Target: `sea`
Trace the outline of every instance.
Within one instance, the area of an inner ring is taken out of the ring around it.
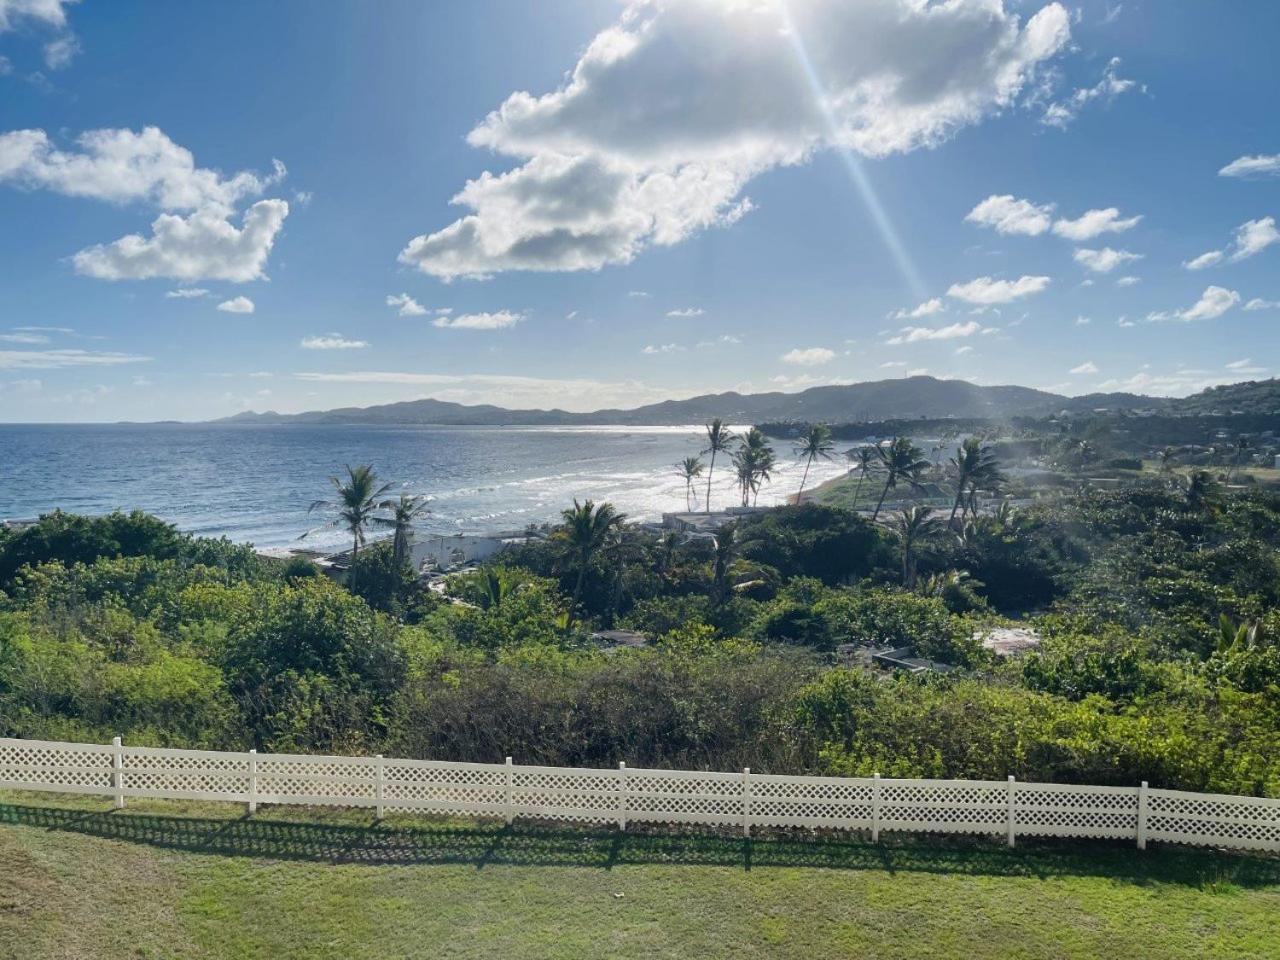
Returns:
[[[346,538],[323,509],[309,513],[310,504],[334,494],[328,477],[344,475],[344,465],[371,465],[381,481],[393,484],[391,496],[402,491],[428,498],[430,512],[418,526],[421,533],[489,535],[554,521],[574,499],[611,503],[633,520],[651,521],[686,507],[686,489],[676,464],[704,447],[701,426],[479,427],[328,425],[182,424],[0,425],[0,519],[29,519],[56,508],[87,515],[140,508],[200,536],[221,536],[265,548],[308,546],[319,549],[345,545]],[[759,495],[759,505],[780,503],[799,489],[803,468],[787,441],[775,440],[779,468]],[[712,494],[713,509],[738,503],[727,458],[718,457]],[[815,462],[806,485],[810,488],[847,470],[844,458]],[[706,493],[705,479],[697,485],[699,508]]]

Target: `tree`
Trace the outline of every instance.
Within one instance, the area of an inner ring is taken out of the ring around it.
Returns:
[[[311,503],[308,513],[320,508],[337,508],[340,515],[329,525],[344,525],[353,537],[351,561],[355,562],[360,548],[365,542],[365,527],[372,519],[375,511],[382,508],[379,499],[391,488],[391,484],[378,485],[377,478],[371,466],[364,465],[353,468],[347,464],[348,481],[344,483],[337,476],[329,478],[338,495],[337,501],[318,500]],[[306,531],[299,539],[308,536],[315,531]]]
[[[818,423],[809,426],[806,432],[796,446],[795,450],[797,457],[805,461],[805,468],[797,497],[797,503],[801,502],[804,488],[810,468],[815,459],[820,458],[831,460],[834,449],[834,444],[830,428],[826,424]]]
[[[1217,491],[1217,485],[1210,473],[1204,470],[1194,470],[1184,480],[1184,489],[1188,507],[1196,511],[1203,510]]]
[[[957,449],[955,456],[948,459],[956,477],[956,494],[948,521],[953,526],[956,514],[964,502],[966,490],[974,481],[981,481],[987,478],[995,468],[995,458],[989,447],[984,446],[978,437],[974,436],[965,439]]]
[[[686,486],[686,509],[690,511],[695,510],[693,481],[702,474],[704,465],[700,457],[696,456],[688,456],[677,467],[679,475],[684,479]]]
[[[1233,446],[1233,456],[1231,464],[1228,469],[1226,475],[1226,481],[1230,483],[1234,474],[1238,471],[1241,460],[1245,452],[1250,446],[1249,440],[1243,436],[1239,436],[1236,440]]]
[[[565,522],[555,532],[554,536],[563,544],[566,558],[576,567],[577,573],[571,604],[571,613],[576,612],[581,596],[587,571],[597,552],[609,542],[611,532],[624,521],[625,515],[618,513],[610,503],[602,503],[598,508],[591,499],[580,504],[575,497],[574,506],[561,512]]]
[[[393,541],[393,559],[397,565],[406,565],[409,559],[409,547],[412,537],[414,522],[429,513],[428,500],[424,497],[402,493],[397,500],[384,500],[379,505],[379,509],[392,510],[391,517],[375,516],[370,517],[371,522],[394,530]]]
[[[733,457],[739,485],[742,490],[742,503],[744,507],[755,502],[762,484],[771,479],[771,472],[776,464],[776,456],[765,435],[759,428],[751,427]]]
[[[886,474],[885,484],[871,520],[876,520],[889,490],[895,488],[900,480],[905,480],[913,489],[920,487],[920,475],[930,467],[930,463],[923,455],[922,451],[911,442],[910,437],[895,437],[888,445],[878,445],[874,448],[880,464]]]
[[[722,419],[718,417],[705,427],[708,445],[702,452],[703,455],[710,454],[711,458],[707,473],[707,492],[705,504],[706,512],[711,513],[711,494],[713,473],[717,454],[729,452],[732,448],[734,437],[732,433],[723,423]]]
[[[712,582],[714,603],[723,604],[729,595],[729,574],[733,563],[737,556],[739,545],[736,538],[736,524],[727,524],[716,531]]]
[[[902,556],[903,586],[909,589],[914,589],[916,578],[917,546],[938,531],[939,518],[935,516],[931,507],[920,505],[913,505],[899,512],[887,525],[896,532],[901,542]]]
[[[852,505],[855,510],[859,502],[861,488],[866,477],[876,462],[876,448],[872,446],[865,446],[846,451],[845,456],[852,462],[856,464],[855,468],[859,470],[859,476]]]
[[[1159,470],[1162,475],[1168,475],[1173,472],[1175,461],[1175,449],[1171,446],[1166,446],[1161,451],[1158,457],[1159,463]]]

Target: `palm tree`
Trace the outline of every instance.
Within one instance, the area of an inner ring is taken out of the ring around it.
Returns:
[[[990,452],[975,435],[965,439],[958,448],[954,457],[948,459],[955,473],[957,488],[948,523],[954,524],[956,514],[963,502],[966,489],[974,475],[981,471],[985,461],[991,459]]]
[[[873,522],[877,519],[889,489],[895,489],[899,480],[905,480],[913,489],[920,487],[920,475],[932,465],[923,455],[922,451],[912,443],[909,437],[894,437],[888,446],[875,446],[876,455],[886,474],[885,484],[872,517]]]
[[[309,508],[309,513],[319,508],[337,508],[340,514],[330,525],[344,525],[354,538],[350,561],[354,564],[360,548],[365,542],[364,529],[380,506],[379,498],[391,488],[391,484],[378,485],[377,478],[371,466],[364,465],[353,468],[347,464],[348,479],[345,483],[335,476],[329,478],[338,495],[337,501],[318,500],[313,502]],[[315,531],[307,531],[300,539]]]
[[[734,455],[736,465],[740,458],[748,465],[748,486],[752,495],[751,504],[755,504],[762,484],[771,480],[771,471],[776,465],[776,456],[764,433],[758,427],[752,427],[743,439],[738,455]],[[747,505],[744,491],[744,506]]]
[[[939,520],[930,506],[913,505],[899,512],[886,524],[897,533],[902,545],[902,559],[903,585],[908,589],[914,589],[916,577],[916,547],[937,532]]]
[[[685,481],[686,485],[686,511],[691,511],[696,508],[693,504],[695,495],[693,485],[693,481],[702,474],[704,464],[699,456],[688,456],[676,468]]]
[[[1209,472],[1201,469],[1192,471],[1185,479],[1184,486],[1187,503],[1191,509],[1199,511],[1207,505],[1210,498],[1216,491],[1217,484]]]
[[[407,562],[409,545],[412,535],[414,522],[428,513],[428,500],[424,497],[402,493],[397,500],[385,500],[378,504],[379,509],[392,511],[391,517],[371,516],[370,521],[376,524],[394,529],[393,542],[393,555],[396,566],[402,566]]]
[[[825,423],[811,424],[795,447],[796,457],[805,460],[805,468],[796,501],[797,505],[802,502],[803,491],[811,465],[819,457],[828,460],[832,459],[834,444],[830,428]]]
[[[702,451],[703,455],[710,453],[711,458],[707,473],[707,492],[705,504],[706,512],[711,513],[711,499],[712,479],[717,453],[724,453],[731,450],[734,439],[732,432],[724,425],[721,418],[716,417],[705,428],[708,443],[708,447]]]
[[[853,500],[853,508],[856,509],[860,498],[860,493],[863,482],[870,471],[876,460],[876,449],[871,446],[864,446],[859,448],[846,451],[845,456],[852,461],[856,463],[856,467],[860,473]]]
[[[597,507],[591,499],[580,504],[575,497],[573,507],[561,512],[565,522],[555,531],[555,536],[564,543],[567,557],[577,568],[577,576],[570,609],[571,616],[578,607],[587,571],[595,554],[609,542],[611,532],[624,521],[625,515],[618,513],[610,503],[604,503]]]
[[[736,528],[734,524],[727,524],[716,531],[714,543],[715,547],[712,579],[713,599],[717,604],[725,602],[729,591],[728,582],[730,571],[740,546],[736,541]]]

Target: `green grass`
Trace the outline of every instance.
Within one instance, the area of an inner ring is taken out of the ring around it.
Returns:
[[[1138,851],[1121,844],[1025,843],[1011,851],[992,839],[893,839],[878,845],[853,837],[782,835],[746,839],[705,833],[635,832],[400,819],[374,824],[364,813],[266,808],[251,820],[229,805],[131,801],[126,811],[106,811],[100,801],[16,793],[0,797],[0,957],[7,958],[424,958],[833,957],[1069,958],[1074,957],[1280,957],[1280,860],[1166,848]]]

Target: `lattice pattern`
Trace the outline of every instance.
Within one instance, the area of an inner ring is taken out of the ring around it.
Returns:
[[[751,826],[857,828],[927,832],[1007,833],[1012,822],[1014,836],[1116,837],[1280,851],[1280,800],[1113,787],[971,781],[836,778],[637,769],[609,770],[324,756],[261,755],[0,739],[0,787],[98,794],[369,807],[508,817],[521,816],[589,822],[643,821]]]
[[[923,781],[881,780],[880,785],[879,825],[882,830],[909,830],[933,832],[1003,833],[1008,827],[1008,785],[1003,783],[972,781]]]
[[[265,802],[290,803],[313,803],[338,806],[366,806],[376,802],[377,786],[376,761],[371,759],[316,756],[259,755],[257,759],[257,796]]]
[[[126,794],[134,796],[243,800],[247,797],[249,788],[249,755],[200,751],[168,750],[127,747],[122,750],[122,786]]]
[[[391,809],[431,809],[444,811],[501,812],[505,799],[506,767],[488,765],[436,763],[420,761],[396,761],[388,760],[384,769],[384,787],[385,805]]]
[[[1119,788],[1042,784],[1017,784],[1015,791],[1016,833],[1021,836],[1136,837],[1138,817],[1138,790],[1134,788]]]
[[[1194,794],[1175,791],[1151,790],[1148,796],[1147,828],[1150,839],[1183,843],[1220,845],[1248,849],[1280,850],[1280,800]]]
[[[749,779],[751,823],[764,826],[797,826],[842,828],[849,829],[870,827],[872,823],[872,781],[840,778],[794,777],[752,774]]]
[[[65,792],[112,793],[113,751],[111,747],[98,745],[64,744],[6,739],[0,739],[0,782],[12,787],[59,790]]]

